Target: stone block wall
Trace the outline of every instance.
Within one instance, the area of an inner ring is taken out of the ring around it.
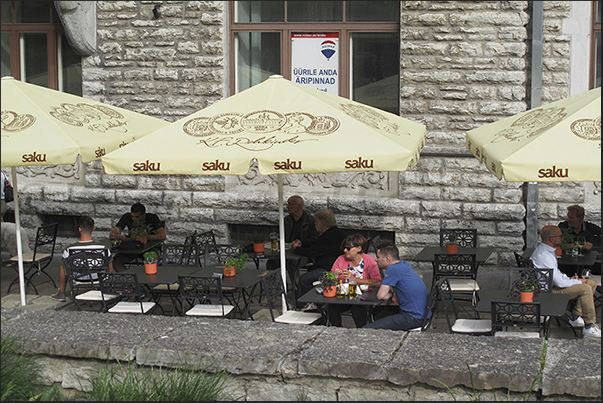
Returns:
[[[401,2],[400,37],[401,115],[427,125],[428,141],[416,168],[399,173],[388,172],[317,175],[285,175],[284,197],[301,193],[310,212],[325,208],[333,209],[341,227],[347,229],[394,231],[403,259],[411,259],[424,246],[439,242],[439,227],[477,227],[481,245],[493,245],[497,251],[483,268],[493,269],[514,264],[513,252],[524,248],[525,215],[524,184],[498,181],[465,148],[465,131],[528,109],[530,70],[531,2],[465,1],[438,2],[412,1]],[[227,96],[228,52],[227,3],[220,1],[97,1],[97,52],[83,60],[84,96],[167,120],[176,121]],[[48,181],[49,173],[19,168],[26,179],[21,187],[23,224],[33,232],[41,214],[90,214],[97,222],[97,236],[105,236],[122,213],[138,200],[167,222],[168,240],[180,241],[191,231],[216,230],[220,241],[229,241],[228,224],[278,225],[277,178],[261,176],[254,168],[244,177],[115,175],[105,175],[98,161],[75,167]],[[569,95],[569,36],[562,33],[562,20],[570,16],[570,1],[545,1],[544,6],[543,104]],[[588,220],[601,224],[599,186],[581,183],[540,184],[539,224],[556,223],[564,219],[567,205],[578,203],[585,206]],[[155,19],[151,10],[159,4],[162,18]]]

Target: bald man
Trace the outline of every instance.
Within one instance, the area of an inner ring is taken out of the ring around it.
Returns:
[[[593,296],[597,286],[594,281],[586,279],[582,279],[577,276],[569,277],[558,269],[558,264],[555,252],[556,247],[561,245],[562,235],[562,230],[557,226],[550,225],[542,227],[540,234],[541,236],[541,241],[530,257],[537,268],[548,268],[553,269],[553,292],[570,295],[570,299],[578,299],[570,317],[570,325],[577,327],[583,326],[583,337],[600,338],[602,333],[596,323],[596,313]]]

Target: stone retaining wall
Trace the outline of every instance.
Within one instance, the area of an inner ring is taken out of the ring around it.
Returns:
[[[107,364],[130,361],[145,366],[203,369],[211,372],[225,370],[234,375],[227,391],[246,400],[452,400],[524,399],[532,390],[531,399],[564,400],[601,400],[601,340],[550,340],[545,350],[541,339],[519,339],[381,330],[289,325],[268,322],[176,317],[109,314],[65,311],[25,311],[2,308],[2,337],[13,336],[27,351],[44,355],[47,383],[58,383],[65,389],[90,390],[92,377]],[[443,384],[452,389],[453,396]]]

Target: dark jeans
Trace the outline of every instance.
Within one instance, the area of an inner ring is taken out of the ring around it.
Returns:
[[[392,315],[387,316],[370,323],[366,324],[363,328],[381,329],[400,330],[409,330],[415,328],[421,327],[423,320],[414,318],[409,314],[405,312],[400,311],[399,313]]]
[[[329,304],[328,307],[328,315],[329,321],[332,326],[342,327],[342,313],[346,311],[351,310],[352,316],[355,324],[357,328],[361,328],[367,323],[368,319],[368,306],[353,305],[349,305]]]

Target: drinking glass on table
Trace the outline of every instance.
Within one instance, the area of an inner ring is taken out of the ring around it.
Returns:
[[[584,256],[582,252],[582,250],[585,245],[586,241],[586,237],[582,235],[581,235],[577,237],[577,244],[579,248],[579,252],[578,256]]]

